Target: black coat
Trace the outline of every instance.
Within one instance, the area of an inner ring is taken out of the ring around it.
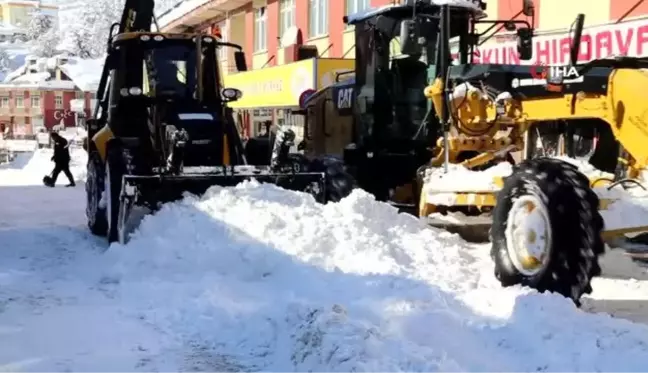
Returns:
[[[65,138],[61,137],[54,137],[52,138],[54,145],[54,154],[52,160],[58,165],[68,165],[70,161],[69,147],[69,143]]]

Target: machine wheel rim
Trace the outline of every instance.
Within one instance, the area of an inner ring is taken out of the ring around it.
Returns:
[[[543,273],[546,269],[551,258],[552,236],[552,231],[548,212],[545,205],[539,197],[534,195],[526,195],[517,198],[513,203],[508,215],[505,235],[508,253],[513,265],[521,274],[531,277]]]

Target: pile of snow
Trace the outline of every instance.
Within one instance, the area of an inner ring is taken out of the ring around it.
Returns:
[[[102,260],[102,265],[111,265],[100,277],[104,288],[123,305],[119,313],[141,319],[182,346],[193,346],[220,364],[216,370],[313,371],[565,371],[634,370],[648,366],[648,328],[602,315],[585,314],[564,298],[517,287],[502,289],[494,279],[486,251],[476,251],[452,234],[428,228],[414,217],[397,213],[395,209],[358,190],[338,204],[318,205],[310,196],[248,181],[234,188],[213,187],[203,198],[188,197],[182,202],[165,205],[157,215],[146,217],[128,245],[113,245]]]
[[[487,248],[468,245],[452,234],[429,228],[416,218],[402,214],[359,190],[339,203],[320,205],[307,195],[249,181],[233,188],[212,187],[202,198],[187,196],[183,201],[167,204],[157,213],[145,218],[127,246],[114,244],[104,253],[103,241],[91,237],[84,225],[83,187],[48,189],[39,184],[43,173],[51,168],[48,149],[13,162],[13,169],[0,169],[0,185],[25,185],[33,180],[37,186],[21,188],[0,187],[0,314],[0,370],[17,371],[533,371],[642,371],[648,364],[648,327],[602,315],[585,314],[565,298],[518,287],[502,289],[493,276]],[[73,172],[78,171],[86,156],[74,151]]]
[[[447,173],[443,167],[426,169],[424,180],[430,192],[451,192],[465,190],[467,186],[465,181],[469,181],[471,191],[497,191],[499,188],[496,179],[510,175],[513,169],[511,164],[507,162],[501,162],[494,166],[482,171],[475,171],[458,164],[449,164]]]
[[[0,166],[0,185],[9,186],[17,186],[42,185],[42,177],[51,173],[54,167],[54,164],[51,159],[53,153],[53,149],[38,149],[33,152],[25,152],[19,153],[16,159],[12,162],[8,164]],[[85,180],[86,172],[87,153],[81,148],[74,147],[70,149],[71,160],[70,169],[72,174],[77,181]],[[64,185],[69,182],[63,173],[58,176],[57,185]]]
[[[455,193],[463,192],[476,193],[492,193],[497,192],[500,188],[497,180],[510,175],[513,169],[510,163],[506,162],[502,162],[483,171],[475,171],[458,164],[449,164],[447,173],[444,167],[426,169],[422,191],[426,198],[427,203],[441,205],[453,205],[457,198]]]

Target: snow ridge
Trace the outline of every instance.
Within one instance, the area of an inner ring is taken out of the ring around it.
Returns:
[[[114,291],[130,307],[138,305],[135,315],[151,322],[180,341],[220,356],[218,360],[247,370],[374,371],[435,371],[634,370],[647,365],[648,328],[603,316],[585,314],[559,295],[542,295],[520,287],[501,289],[493,278],[486,251],[476,251],[453,235],[425,227],[423,223],[375,200],[360,190],[338,204],[318,205],[310,196],[248,181],[234,188],[213,187],[202,199],[189,196],[181,202],[166,205],[157,215],[146,217],[128,246],[113,245],[105,255],[111,265],[104,275],[114,286]]]
[[[339,203],[319,205],[308,195],[250,181],[233,188],[212,187],[203,197],[189,196],[144,218],[129,244],[105,246],[105,240],[89,235],[84,218],[85,199],[82,182],[75,188],[44,188],[39,179],[51,169],[51,150],[40,150],[0,169],[0,370],[21,371],[426,371],[643,371],[648,364],[648,327],[605,315],[586,314],[563,297],[519,287],[502,289],[493,276],[487,246],[469,245],[452,234],[431,228],[358,190]],[[72,153],[74,173],[83,171],[85,153]]]

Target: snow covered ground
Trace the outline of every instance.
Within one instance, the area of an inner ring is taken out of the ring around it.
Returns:
[[[521,288],[502,289],[494,279],[486,246],[467,244],[451,234],[432,229],[359,191],[339,203],[320,206],[307,196],[256,183],[245,183],[235,188],[213,188],[202,198],[188,198],[144,219],[128,245],[107,247],[103,240],[89,235],[83,221],[84,197],[82,182],[75,188],[44,188],[39,181],[51,168],[48,151],[39,151],[30,159],[23,159],[0,173],[0,371],[175,371],[179,370],[230,371],[237,370],[296,371],[642,371],[648,366],[648,326],[600,314],[586,313],[562,297]],[[628,297],[648,299],[645,282],[603,279],[595,283],[590,309],[596,310],[597,302]],[[76,153],[73,173],[83,179],[83,153]]]

